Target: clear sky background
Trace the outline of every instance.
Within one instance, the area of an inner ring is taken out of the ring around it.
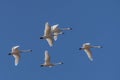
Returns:
[[[119,50],[120,40],[120,0],[0,0],[0,46],[1,44],[0,51],[0,80],[120,80],[120,54]],[[51,48],[45,40],[38,39],[43,35],[45,22],[49,22],[50,25],[59,24],[60,27],[71,27],[74,29],[71,31],[65,31],[65,35],[60,35],[57,41],[55,42],[53,47]],[[16,45],[20,45],[20,49],[31,49],[34,51],[31,53],[21,54],[21,59],[17,67],[14,66],[14,59],[12,56],[8,56],[8,54],[11,50],[11,48]],[[101,49],[92,49],[94,62],[90,62],[86,54],[82,51],[78,51],[84,42],[89,42],[93,45],[100,45],[104,47]],[[61,61],[65,64],[50,68],[41,68],[40,66],[44,61],[44,50],[48,50],[51,56],[53,62],[57,62]]]

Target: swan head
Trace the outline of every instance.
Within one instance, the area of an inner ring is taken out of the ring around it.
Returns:
[[[32,52],[31,48],[29,51]]]
[[[100,46],[100,48],[103,48],[103,46]]]
[[[72,28],[67,28],[70,30],[72,30]]]
[[[63,62],[59,62],[59,64],[65,64]]]
[[[66,34],[63,32],[61,32],[61,34]]]

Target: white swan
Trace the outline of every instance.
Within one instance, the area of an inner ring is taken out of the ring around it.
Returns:
[[[72,28],[61,28],[57,27],[60,25],[58,24],[54,25],[51,27],[52,34],[53,32],[54,40],[56,41],[58,37],[59,34],[64,34],[63,31],[64,30],[72,30]]]
[[[88,57],[92,62],[93,60],[92,53],[90,49],[91,48],[102,48],[102,46],[93,46],[89,44],[91,43],[84,43],[82,47],[78,49],[83,50],[86,52],[86,53]]]
[[[50,47],[54,46],[53,45],[53,38],[50,25],[49,25],[47,21],[45,25],[44,36],[40,37],[40,39],[46,39]]]
[[[45,52],[45,60],[44,64],[41,64],[41,67],[52,67],[60,64],[64,64],[62,63],[63,62],[55,63],[54,64],[50,62],[50,54],[49,56],[47,49]]]
[[[13,56],[15,59],[15,66],[17,66],[19,62],[20,58],[20,53],[27,52],[32,52],[32,50],[21,50],[17,49],[21,46],[14,46],[13,48],[12,46],[12,51],[7,55],[13,55]]]

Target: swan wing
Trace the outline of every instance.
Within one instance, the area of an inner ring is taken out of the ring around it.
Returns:
[[[12,48],[12,52],[14,52],[16,49],[17,51],[20,46],[15,46]]]
[[[50,64],[50,54],[49,56],[47,49],[45,52],[45,64]]]
[[[59,24],[55,24],[57,25],[53,25],[51,28],[51,29],[53,32],[57,29],[58,29]]]
[[[92,54],[91,50],[88,48],[89,49],[84,49],[84,50],[86,53],[88,57],[91,61],[93,61]]]
[[[46,36],[51,35],[51,28],[49,24],[48,25],[48,21],[45,25],[44,35]]]
[[[15,59],[15,66],[17,66],[19,62],[20,58],[20,54],[13,54],[13,56]]]
[[[90,45],[90,43],[84,43],[83,46]]]
[[[51,37],[47,38],[46,39],[50,47],[54,46],[53,45],[53,38]]]
[[[88,47],[90,47],[90,43],[84,43],[83,46],[83,48]]]
[[[54,36],[53,37],[56,42],[57,39],[59,34],[58,33],[54,33]]]

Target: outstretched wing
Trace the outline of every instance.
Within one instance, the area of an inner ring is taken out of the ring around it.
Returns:
[[[54,37],[53,35],[55,42],[57,39],[59,34],[58,33],[54,33]]]
[[[55,24],[57,25],[53,25],[51,28],[52,32],[56,31],[58,28],[59,24]]]
[[[89,49],[84,49],[84,50],[86,53],[88,57],[91,61],[93,61],[92,54],[91,50],[88,48]]]
[[[85,43],[84,42],[83,47],[90,46],[90,43]]]
[[[47,38],[46,39],[50,47],[54,46],[53,45],[53,38],[51,37]]]
[[[15,59],[15,66],[17,66],[19,62],[20,58],[20,55],[18,54],[13,54],[13,56]]]
[[[19,48],[21,46],[15,46],[12,48],[12,52],[13,52]]]
[[[47,49],[45,52],[45,64],[50,64],[50,54],[49,56]]]
[[[48,25],[48,21],[45,25],[44,35],[46,36],[47,35],[51,35],[51,28],[49,24]]]
[[[59,24],[55,24],[57,25],[53,25],[51,28],[52,32],[53,32],[53,36],[55,41],[57,40],[58,36],[60,33],[59,27],[58,29]]]

